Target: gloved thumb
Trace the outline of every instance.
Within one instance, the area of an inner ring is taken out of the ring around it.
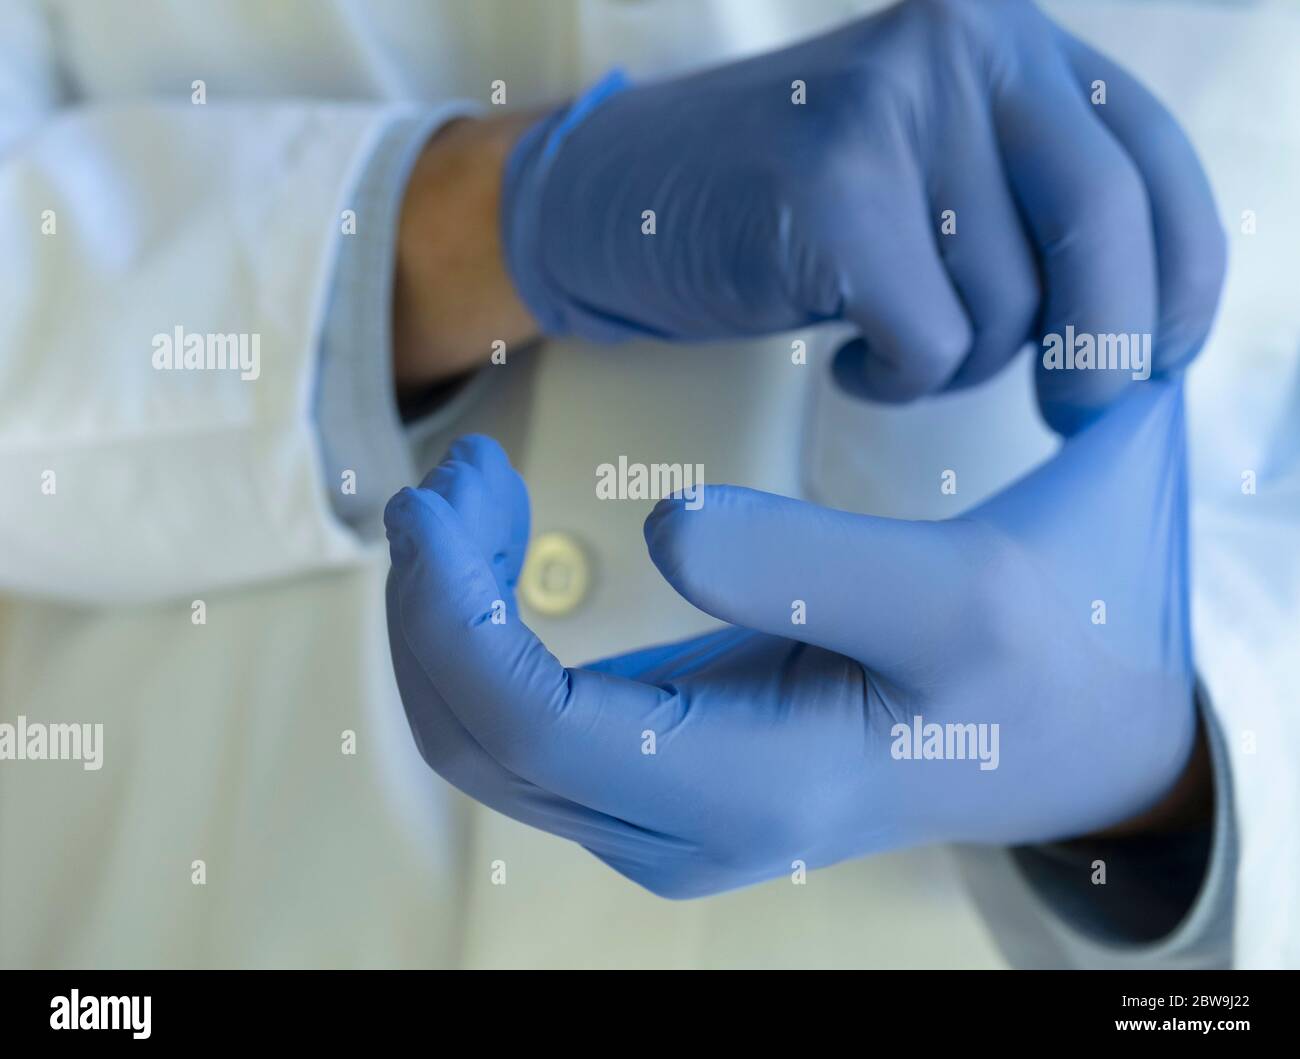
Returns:
[[[513,610],[505,596],[519,557],[518,536],[526,495],[499,446],[484,437],[461,441],[419,489],[403,489],[391,499],[384,513],[392,560],[390,579],[390,635],[401,638],[402,654],[423,672],[428,693],[449,711],[471,740],[508,773],[557,796],[601,813],[620,814],[622,797],[636,801],[646,790],[628,778],[627,760],[637,760],[640,733],[648,726],[660,730],[671,723],[679,704],[669,691],[601,672],[566,669]],[[604,822],[603,835],[625,836],[621,825]],[[662,776],[643,771],[639,780],[652,785]],[[404,674],[409,688],[417,675],[408,664]],[[468,744],[459,752],[474,753]]]
[[[646,521],[645,534],[652,561],[675,590],[701,610],[734,625],[823,647],[855,658],[886,674],[905,665],[914,669],[918,652],[959,632],[960,623],[973,620],[964,603],[969,597],[969,562],[985,541],[980,527],[960,522],[904,521],[852,514],[745,488],[725,485],[703,487],[701,504],[678,499],[661,500]]]

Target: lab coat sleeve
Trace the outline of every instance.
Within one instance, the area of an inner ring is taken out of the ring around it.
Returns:
[[[429,113],[414,114],[397,120],[384,130],[360,177],[355,198],[366,225],[343,242],[335,272],[322,339],[316,413],[329,496],[336,516],[363,539],[374,540],[382,534],[382,511],[389,497],[403,486],[415,484],[424,469],[413,458],[424,438],[450,424],[485,381],[483,373],[450,383],[430,393],[416,414],[401,415],[396,402],[391,353],[391,314],[398,220],[409,174],[421,150],[441,124],[479,108],[454,102]]]
[[[1235,885],[1238,862],[1238,832],[1228,753],[1219,723],[1201,691],[1198,699],[1207,734],[1215,788],[1213,824],[1206,832],[1161,837],[1073,843],[1015,849],[959,847],[954,850],[967,888],[1010,964],[1019,968],[1156,969],[1198,969],[1228,967],[1232,965]]]
[[[331,509],[315,416],[318,355],[332,277],[352,210],[358,232],[370,223],[355,200],[359,176],[391,125],[410,116],[409,108],[303,102],[245,104],[218,99],[65,105],[47,32],[29,4],[6,9],[0,35],[0,245],[0,493],[7,505],[0,523],[0,591],[92,603],[168,598],[350,563],[367,549]],[[240,336],[259,353],[256,371],[156,369],[155,354],[179,330],[184,336]]]

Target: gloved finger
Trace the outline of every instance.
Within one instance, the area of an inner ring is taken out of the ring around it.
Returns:
[[[515,607],[515,590],[522,566],[529,533],[530,513],[526,487],[501,447],[494,439],[481,435],[467,435],[454,440],[443,461],[427,474],[420,487],[440,491],[458,511],[492,567],[503,599],[511,613]]]
[[[627,807],[647,804],[641,784],[663,780],[641,765],[641,733],[648,727],[659,731],[671,726],[682,705],[671,692],[601,673],[565,669],[517,616],[494,621],[498,588],[483,554],[452,506],[438,491],[404,489],[390,501],[385,513],[403,629],[409,646],[432,684],[468,732],[499,763],[513,773],[563,797],[635,823]]]
[[[880,181],[865,189],[858,167],[845,167],[845,185],[837,201],[860,203],[861,216],[871,218],[869,233],[842,217],[828,218],[819,237],[825,249],[808,257],[833,261],[835,290],[816,297],[813,312],[830,310],[832,298],[838,302],[838,315],[859,328],[863,342],[854,348],[865,353],[857,363],[846,363],[836,379],[852,393],[881,401],[902,402],[942,390],[957,371],[971,346],[971,325],[939,255],[934,224],[925,192],[925,181],[909,148],[904,104],[880,110],[879,127],[863,132],[873,139],[880,162]],[[810,284],[825,289],[827,280]]]
[[[1178,369],[1196,355],[1208,334],[1218,302],[1226,264],[1226,240],[1209,184],[1193,147],[1176,121],[1153,95],[1122,67],[1072,36],[1062,33],[1062,43],[1082,90],[1091,93],[1095,82],[1103,82],[1107,101],[1093,109],[1139,168],[1148,190],[1155,242],[1159,305],[1154,346],[1154,370],[1161,373]]]
[[[973,329],[970,350],[946,388],[958,389],[979,384],[999,372],[1025,344],[1033,339],[1041,294],[1035,254],[1018,212],[997,148],[989,114],[981,107],[950,123],[940,138],[946,163],[936,167],[936,183],[931,199],[942,260],[963,303]],[[982,86],[961,86],[973,99],[983,94]],[[951,75],[970,77],[968,68],[963,67]]]
[[[1187,476],[1182,377],[1177,375],[1136,385],[1104,415],[1066,441],[1054,457],[1009,488],[983,502],[963,517],[993,526],[1025,543],[1033,553],[1058,557],[1033,569],[1039,589],[1055,584],[1064,597],[1078,601],[1068,612],[1096,646],[1104,645],[1118,666],[1165,658],[1163,673],[1189,667],[1188,612]],[[1116,603],[1132,597],[1133,585],[1150,585],[1143,608]],[[1015,590],[1010,578],[1003,578],[1003,598],[1014,598]],[[1086,595],[1081,596],[1079,571],[1086,571]],[[1103,604],[1104,622],[1095,625],[1097,604]],[[1163,621],[1151,620],[1160,610],[1163,603]]]
[[[917,644],[942,642],[974,620],[961,579],[978,555],[970,539],[971,527],[961,522],[912,522],[845,513],[777,495],[726,485],[705,487],[703,505],[689,510],[681,500],[661,500],[646,521],[645,534],[652,561],[674,589],[699,609],[735,625],[819,646],[852,657],[885,674],[915,665]]]
[[[771,880],[776,873],[767,864],[745,872],[730,864],[720,863],[700,856],[692,850],[687,849],[671,854],[656,850],[652,857],[597,854],[602,861],[612,869],[658,896],[673,900],[682,900],[708,896]]]
[[[660,683],[656,675],[668,668],[679,672],[684,659],[704,660],[716,657],[717,653],[730,649],[746,634],[743,630],[730,628],[692,638],[687,640],[652,646],[584,664],[581,668],[588,671],[610,674],[646,683]]]
[[[494,760],[461,725],[420,667],[403,633],[395,587],[390,579],[386,594],[389,605],[389,641],[394,671],[413,737],[422,757],[439,776],[471,798],[515,820],[585,845],[610,837],[621,838],[629,829],[618,821],[571,802],[516,776]]]
[[[402,627],[399,601],[394,579],[390,576],[386,590],[390,649],[399,690],[416,745],[427,764],[446,781],[479,802],[518,821],[581,844],[602,856],[627,856],[649,851],[645,832],[547,791],[512,773],[492,758],[464,728],[429,680],[411,650]]]
[[[1125,336],[1151,336],[1155,327],[1157,308],[1155,255],[1148,196],[1136,165],[1092,111],[1065,60],[1046,35],[1041,48],[1020,47],[1014,72],[1003,75],[993,89],[993,115],[1009,179],[1034,240],[1046,289],[1039,327],[1044,336],[1056,336],[1072,357],[1076,336]],[[1048,425],[1066,436],[1081,428],[1133,383],[1131,370],[1052,363],[1048,368],[1040,356],[1036,373],[1039,404]]]

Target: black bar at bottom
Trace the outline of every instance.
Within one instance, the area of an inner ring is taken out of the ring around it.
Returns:
[[[831,972],[766,973],[695,972],[695,978],[651,981],[652,972],[219,971],[9,971],[0,983],[0,1041],[8,1055],[13,1044],[38,1046],[76,1041],[91,1047],[114,1038],[131,1046],[241,1043],[345,1046],[417,1040],[428,1049],[495,1047],[513,1028],[538,1046],[577,1039],[609,1049],[619,1038],[652,1042],[662,1032],[662,1047],[698,1046],[704,1037],[736,1044],[758,1031],[770,1045],[784,1038],[814,1050],[845,1034],[865,1049],[911,1039],[918,1043],[1075,1045],[1100,1040],[1163,1038],[1168,1043],[1200,1038],[1224,1045],[1233,1037],[1280,1044],[1293,1042],[1297,972],[887,972]],[[727,975],[727,983],[704,982],[700,975]]]

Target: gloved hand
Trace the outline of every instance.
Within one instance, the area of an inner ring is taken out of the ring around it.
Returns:
[[[526,490],[497,445],[484,437],[463,438],[421,487],[397,493],[385,511],[393,562],[388,591],[390,641],[401,695],[420,750],[432,768],[469,795],[521,821],[579,842],[620,872],[659,894],[682,897],[709,893],[875,851],[934,841],[1023,843],[1080,835],[1129,819],[1159,802],[1182,772],[1196,739],[1188,624],[1185,476],[1181,384],[1149,382],[1127,396],[1041,468],[965,517],[942,522],[909,522],[854,515],[732,486],[706,486],[700,510],[664,500],[646,521],[646,537],[653,560],[678,593],[733,627],[689,642],[645,650],[582,668],[565,669],[518,618],[513,595],[529,529]]]
[[[1133,77],[1050,22],[1027,0],[913,0],[814,40],[684,78],[628,87],[615,76],[524,134],[507,162],[501,223],[507,261],[519,293],[547,333],[610,341],[638,334],[686,341],[772,333],[839,318],[855,324],[863,337],[842,349],[836,374],[848,388],[889,402],[979,382],[993,374],[1026,343],[1048,334],[1149,334],[1157,375],[1187,362],[1205,340],[1221,284],[1226,247],[1209,188],[1193,150],[1172,117]],[[1039,399],[1049,425],[1070,434],[1133,383],[1132,370],[1043,369],[1040,358]],[[954,211],[955,234],[944,234],[944,211]],[[654,211],[654,234],[644,234],[645,211]],[[1105,103],[1092,103],[1098,81],[1105,83]],[[793,102],[802,82],[807,102]]]

